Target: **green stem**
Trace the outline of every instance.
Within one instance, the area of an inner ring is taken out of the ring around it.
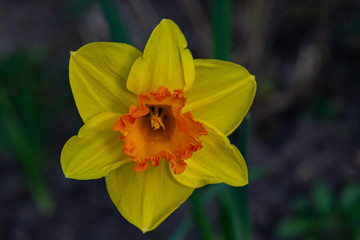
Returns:
[[[200,230],[201,235],[204,240],[210,240],[214,239],[214,237],[212,231],[211,226],[206,215],[204,206],[205,206],[199,195],[198,190],[195,190],[191,197],[193,217],[197,224]]]
[[[239,232],[242,237],[241,239],[245,239],[246,240],[251,238],[251,228],[252,230],[251,222],[249,201],[248,192],[248,185],[241,188],[232,188],[233,195],[237,200],[236,204],[239,208],[237,210],[239,215],[239,224],[238,228]],[[237,145],[245,160],[247,159],[247,152],[248,142],[250,131],[250,121],[251,119],[250,114],[247,114],[239,128],[239,134],[240,138],[236,145]]]
[[[222,221],[221,222],[224,235],[224,239],[235,240],[242,239],[242,237],[241,232],[239,227],[240,225],[240,221],[238,213],[238,206],[233,195],[233,188],[232,188],[228,186],[228,190],[224,192],[219,199],[220,203],[220,212]]]
[[[229,240],[248,239],[250,238],[250,227],[251,227],[248,202],[248,192],[246,187],[241,188],[230,188],[224,193],[219,196],[219,201],[220,207],[223,226],[224,237]],[[232,46],[232,31],[231,18],[232,0],[212,0],[212,19],[213,41],[214,57],[221,60],[229,60]],[[246,160],[249,132],[249,117],[246,117],[241,125],[242,132],[240,136],[240,141],[238,147]]]
[[[231,29],[232,27],[231,20],[231,16],[232,0],[212,0],[212,21],[213,43],[213,54],[216,59],[224,60],[228,60],[230,56],[231,50],[232,33]]]
[[[239,127],[239,133],[238,135],[240,136],[238,140],[236,145],[238,146],[239,150],[242,154],[245,160],[247,159],[248,145],[248,140],[250,135],[251,123],[251,117],[250,113],[248,113],[243,120],[240,126]]]
[[[186,217],[177,228],[171,235],[167,240],[181,240],[186,239],[186,236],[189,231],[194,223],[194,221],[192,217]]]
[[[217,184],[215,185],[211,185],[207,186],[200,190],[201,191],[200,202],[201,200],[200,205],[206,207],[209,202],[213,200],[220,194],[221,194],[226,190],[228,186],[224,184]],[[186,239],[186,236],[189,230],[190,230],[194,223],[194,214],[191,216],[187,216],[177,228],[171,235],[168,239],[169,240],[179,240]]]
[[[130,43],[131,41],[122,24],[118,15],[116,5],[113,0],[99,0],[99,2],[104,12],[106,20],[107,20],[109,27],[111,35],[113,41],[118,42],[126,43]]]
[[[39,169],[38,160],[42,156],[38,156],[32,147],[32,143],[26,134],[24,129],[15,113],[15,111],[12,105],[9,97],[3,88],[0,92],[0,117],[3,123],[4,129],[16,155],[18,160],[24,171],[29,187],[38,210],[44,215],[49,215],[53,213],[54,207],[54,203]]]

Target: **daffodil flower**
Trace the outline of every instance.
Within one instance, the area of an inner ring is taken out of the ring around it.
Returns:
[[[195,189],[205,185],[223,182],[233,186],[242,186],[247,184],[248,176],[246,164],[241,154],[235,146],[231,145],[227,137],[236,129],[249,109],[253,100],[256,88],[254,77],[243,67],[233,63],[218,60],[200,59],[193,59],[184,36],[178,26],[170,20],[162,20],[150,36],[143,53],[128,44],[99,42],[87,44],[75,52],[71,52],[69,68],[70,84],[79,113],[84,123],[78,134],[66,142],[61,154],[61,165],[66,177],[80,180],[106,178],[106,184],[110,197],[122,215],[130,222],[144,232],[154,229],[189,197]]]

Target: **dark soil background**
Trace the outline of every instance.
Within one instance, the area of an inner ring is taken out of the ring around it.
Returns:
[[[250,171],[249,200],[254,240],[279,239],[277,228],[281,222],[297,215],[292,206],[294,200],[302,198],[311,199],[312,190],[317,183],[325,183],[337,196],[347,185],[360,182],[360,1],[314,0],[250,0],[234,1],[232,21],[233,36],[232,61],[244,66],[256,77],[258,89],[254,104],[251,109],[251,138],[247,160]],[[0,138],[0,239],[22,240],[33,239],[89,240],[94,239],[166,239],[189,212],[189,202],[183,205],[154,231],[144,235],[121,216],[107,194],[104,180],[80,181],[65,179],[61,169],[59,158],[62,147],[69,138],[77,133],[82,124],[73,100],[68,80],[68,69],[69,51],[77,49],[87,43],[97,41],[111,41],[109,29],[100,4],[93,0],[65,1],[45,0],[28,1],[22,0],[0,0],[0,88],[2,92]],[[170,18],[178,24],[184,33],[195,58],[212,58],[210,1],[191,0],[177,1],[151,0],[124,0],[116,2],[117,10],[134,46],[142,50],[152,30],[162,18]],[[53,200],[53,212],[39,211],[34,199],[34,193],[28,179],[29,173],[26,166],[31,169],[35,166],[41,174]],[[199,234],[194,225],[187,239],[199,239]],[[23,163],[24,154],[31,152],[34,162]],[[216,211],[210,216],[217,219]]]

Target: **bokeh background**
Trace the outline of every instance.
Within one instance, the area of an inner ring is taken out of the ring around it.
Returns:
[[[256,77],[258,89],[254,104],[251,109],[250,139],[248,143],[247,161],[250,173],[249,185],[246,189],[251,223],[248,227],[254,240],[280,239],[360,239],[360,7],[360,2],[355,0],[273,0],[233,0],[231,4],[230,25],[232,31],[230,60],[244,66]],[[64,178],[59,159],[62,147],[69,138],[77,133],[82,124],[73,99],[68,79],[69,50],[76,50],[88,42],[117,40],[109,24],[109,9],[116,13],[131,44],[142,50],[153,28],[164,18],[170,18],[178,24],[184,33],[195,58],[212,58],[214,54],[213,20],[212,15],[214,1],[196,0],[131,0],[113,1],[114,7],[108,8],[112,1],[72,0],[0,0],[0,239],[22,240],[33,239],[86,240],[97,239],[171,239],[175,231],[191,214],[191,205],[188,201],[155,230],[145,235],[125,220],[117,211],[107,193],[104,180],[78,181]],[[205,206],[212,225],[219,239],[227,239],[221,236],[218,203],[215,196]],[[201,235],[196,224],[190,223],[184,239],[200,239]],[[241,133],[237,131],[231,137],[235,144]]]

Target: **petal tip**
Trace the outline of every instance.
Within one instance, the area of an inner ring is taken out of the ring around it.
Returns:
[[[72,178],[68,175],[64,173],[64,177],[67,179],[71,179]]]
[[[66,169],[63,169],[63,173],[65,178],[68,179],[74,179],[70,176],[71,174],[70,175]]]
[[[174,23],[175,24],[171,19],[164,18],[160,21],[160,25],[162,23],[168,22],[166,23]]]

